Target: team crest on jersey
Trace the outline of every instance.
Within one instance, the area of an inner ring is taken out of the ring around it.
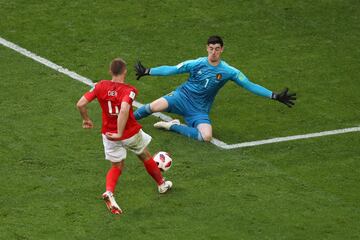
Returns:
[[[217,75],[216,73],[216,78],[219,82],[222,78],[222,74],[218,73]]]

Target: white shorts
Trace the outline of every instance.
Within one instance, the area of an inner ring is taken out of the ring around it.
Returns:
[[[152,137],[144,132],[141,128],[138,133],[131,137],[130,138],[119,141],[112,141],[106,138],[106,137],[103,133],[102,135],[105,155],[105,159],[110,161],[113,162],[120,162],[126,158],[127,154],[127,150],[129,150],[133,152],[137,155],[141,154],[151,141]]]

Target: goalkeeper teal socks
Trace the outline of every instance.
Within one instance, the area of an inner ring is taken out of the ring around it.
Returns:
[[[197,128],[194,128],[183,125],[175,124],[170,127],[170,129],[171,131],[176,132],[187,137],[191,138],[196,140],[203,141],[202,135],[201,134],[198,130]],[[134,112],[135,119],[138,120],[139,120],[152,114],[153,113],[150,108],[150,104],[146,104],[139,108]]]
[[[202,135],[201,134],[198,130],[197,128],[194,128],[182,125],[176,124],[175,124],[170,127],[170,131],[176,132],[187,137],[191,138],[196,140],[203,141]]]
[[[150,108],[150,104],[145,104],[147,105],[144,105],[136,110],[134,114],[136,120],[139,120],[152,114],[153,113]]]

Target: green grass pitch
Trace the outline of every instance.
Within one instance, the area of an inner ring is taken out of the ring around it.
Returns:
[[[360,139],[359,132],[224,151],[213,145],[194,141],[173,133],[156,130],[152,126],[158,119],[150,117],[141,121],[144,130],[154,137],[149,149],[153,152],[163,150],[172,153],[174,164],[165,177],[174,181],[174,190],[160,197],[153,182],[134,155],[129,154],[124,171],[117,188],[117,199],[124,212],[122,217],[111,216],[100,197],[104,189],[105,175],[109,165],[104,159],[100,130],[101,118],[97,103],[90,104],[90,114],[95,124],[95,129],[88,131],[82,129],[80,117],[75,107],[76,101],[89,87],[0,45],[0,239],[221,239],[360,239]],[[58,64],[93,80],[107,79],[108,64],[115,57],[122,56],[129,64],[128,82],[136,86],[140,92],[137,101],[146,103],[168,93],[185,80],[186,76],[143,78],[141,82],[135,80],[132,66],[138,58],[145,66],[174,65],[184,60],[206,56],[205,45],[207,37],[214,34],[223,36],[225,44],[223,59],[244,72],[252,81],[275,91],[287,86],[298,94],[297,104],[293,110],[275,102],[255,96],[229,82],[221,91],[215,101],[211,114],[215,137],[227,143],[235,143],[359,126],[360,122],[360,61],[360,2],[356,0],[287,1],[283,0],[235,1],[189,1],[128,1],[42,1],[0,0],[0,36]]]

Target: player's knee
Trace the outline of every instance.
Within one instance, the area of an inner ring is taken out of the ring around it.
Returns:
[[[137,156],[139,159],[139,160],[143,161],[143,162],[148,160],[152,158],[152,155],[150,153],[147,149],[146,147],[144,150],[144,151],[139,154],[137,154]]]
[[[124,160],[123,160],[119,162],[111,162],[111,164],[113,168],[117,168],[121,170],[124,166]]]
[[[151,112],[161,112],[167,109],[168,107],[168,103],[166,99],[164,98],[160,98],[156,100],[149,104],[149,108]]]
[[[210,142],[212,139],[212,134],[210,133],[201,133],[201,134],[203,141],[208,142]]]

